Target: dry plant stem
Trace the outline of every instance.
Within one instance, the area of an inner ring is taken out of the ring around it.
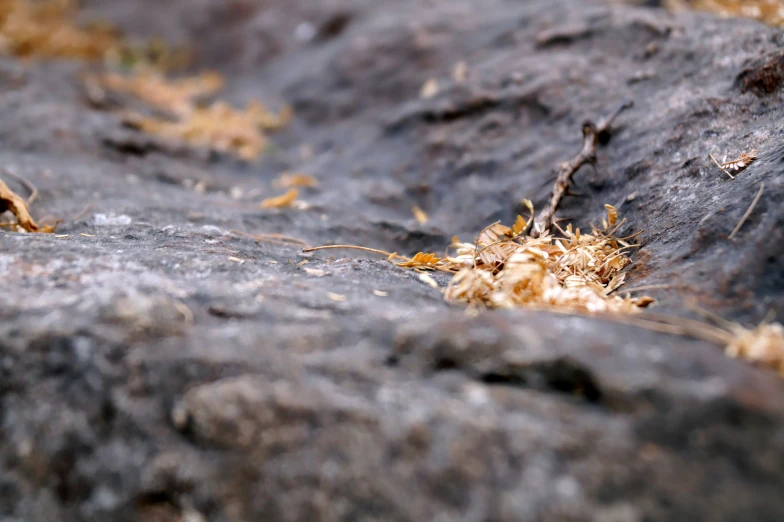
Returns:
[[[720,345],[725,345],[731,341],[732,335],[723,329],[706,323],[691,319],[647,312],[640,314],[630,315],[611,313],[576,313],[572,310],[565,310],[555,307],[540,307],[540,311],[563,315],[592,318],[599,320],[629,325],[647,330],[700,339]]]
[[[33,183],[26,179],[5,168],[0,167],[0,171],[25,186],[25,187],[30,193],[27,199],[27,204],[30,205],[35,201],[37,197],[39,192],[37,188]]]
[[[763,193],[764,187],[764,182],[760,184],[760,188],[758,192],[753,201],[735,228],[728,237],[731,241],[737,233],[748,218],[753,210],[757,204]]]
[[[286,246],[309,247],[309,246],[305,241],[292,237],[281,234],[268,234],[260,235],[252,234],[232,229],[230,232],[234,234],[252,239],[258,242],[272,243]]]
[[[722,165],[713,155],[709,153],[709,156],[717,166],[720,169],[726,174],[733,180],[735,179]]]
[[[74,223],[83,217],[92,209],[93,204],[94,203],[90,202],[78,213],[71,219],[71,222]]]
[[[26,201],[15,193],[0,179],[0,213],[6,210],[10,210],[17,220],[17,224],[29,232],[50,232],[54,231],[54,227],[50,226],[39,226],[30,215],[28,205]]]
[[[402,259],[406,261],[410,261],[410,259],[396,254],[381,250],[366,247],[351,245],[330,245],[326,246],[315,247],[303,249],[303,252],[311,252],[320,250],[331,249],[352,249],[365,251],[379,254],[384,255],[388,257],[393,257]]]
[[[600,135],[608,133],[613,122],[620,113],[633,106],[633,101],[625,101],[611,114],[596,124],[587,119],[583,124],[583,145],[579,153],[571,159],[558,167],[556,180],[549,203],[535,221],[535,226],[531,227],[534,221],[529,222],[526,233],[530,231],[532,237],[537,237],[542,233],[550,229],[553,224],[555,214],[570,185],[573,174],[585,164],[596,164],[596,150]]]

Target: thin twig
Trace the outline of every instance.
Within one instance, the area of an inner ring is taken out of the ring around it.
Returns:
[[[673,284],[653,284],[649,285],[645,285],[636,287],[629,288],[617,289],[618,290],[622,290],[623,293],[629,292],[644,291],[652,290],[657,289],[668,289],[677,287]]]
[[[36,199],[39,193],[38,189],[33,183],[28,180],[4,167],[0,167],[0,171],[16,180],[18,182],[25,186],[25,187],[30,193],[26,201],[28,205],[32,205],[32,204]]]
[[[322,246],[316,247],[306,248],[301,251],[306,252],[310,252],[329,249],[352,249],[365,251],[379,254],[387,256],[388,258],[393,257],[403,259],[407,261],[411,261],[411,259],[396,254],[381,250],[372,248],[352,245],[330,245],[326,246]]]
[[[92,209],[93,203],[94,202],[89,202],[86,206],[71,219],[71,222],[74,223],[76,222],[83,217]]]
[[[764,182],[761,182],[759,190],[753,201],[735,228],[728,237],[731,241],[748,218],[753,210],[757,204],[762,195],[764,188]]]
[[[555,306],[542,306],[532,309],[561,315],[565,315],[583,318],[589,318],[629,325],[653,331],[697,338],[723,346],[731,341],[733,335],[718,327],[691,319],[680,317],[646,312],[631,315],[619,314],[582,313],[574,310],[560,308]]]
[[[709,157],[712,159],[719,169],[720,169],[726,174],[733,180],[735,179],[722,165],[713,155],[709,153]]]
[[[634,106],[632,101],[625,101],[612,113],[597,124],[589,120],[584,121],[582,129],[583,135],[583,143],[582,148],[578,154],[568,161],[558,166],[555,184],[548,204],[533,225],[534,220],[530,221],[525,233],[531,232],[531,237],[536,237],[550,229],[553,224],[555,214],[570,185],[573,174],[586,164],[594,165],[596,161],[596,149],[601,135],[609,133],[612,123],[621,112]]]

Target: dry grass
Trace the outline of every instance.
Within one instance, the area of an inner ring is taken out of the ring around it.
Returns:
[[[76,24],[75,19],[79,6],[78,0],[0,0],[0,52],[23,58],[38,59],[63,58],[95,62],[101,61],[112,67],[127,70],[154,70],[161,71],[182,68],[190,62],[190,52],[183,49],[172,49],[159,38],[135,42],[125,40],[117,29],[110,24],[102,22],[95,22],[88,24]]]
[[[751,362],[774,369],[784,377],[784,326],[779,323],[770,323],[766,322],[753,329],[749,329],[736,324],[730,326],[732,335],[726,347],[726,353],[732,357],[742,358]]]
[[[343,245],[313,248],[305,251],[313,251],[325,248],[353,248],[385,255],[399,267],[423,271],[437,270],[456,274],[444,291],[446,301],[466,304],[472,311],[481,308],[553,308],[571,311],[633,313],[653,303],[653,299],[646,297],[631,298],[611,295],[623,285],[625,275],[620,271],[630,263],[629,254],[638,245],[631,243],[633,237],[619,238],[614,235],[621,224],[616,209],[607,205],[608,215],[601,228],[586,234],[569,226],[555,235],[545,233],[536,238],[525,235],[528,223],[521,215],[511,228],[496,222],[482,230],[474,243],[464,243],[453,237],[452,254],[441,258],[432,253],[419,253],[412,258],[373,249]]]
[[[289,110],[276,114],[271,112],[258,102],[251,102],[245,110],[238,110],[223,102],[216,102],[206,107],[194,107],[178,120],[174,121],[138,115],[126,115],[126,122],[152,135],[187,143],[192,146],[209,149],[221,153],[234,155],[246,161],[256,161],[267,145],[268,141],[263,131],[279,128],[286,124],[291,115]]]
[[[666,0],[669,6],[676,9],[689,8],[713,12],[725,16],[738,16],[752,18],[774,26],[784,27],[784,1],[780,0]]]
[[[198,76],[174,80],[169,80],[159,73],[146,72],[136,75],[128,76],[115,73],[111,73],[89,78],[88,81],[95,82],[95,86],[101,89],[127,94],[137,98],[160,110],[170,112],[180,117],[186,117],[195,111],[195,104],[199,99],[216,93],[222,88],[224,83],[223,79],[219,74],[212,72],[204,73]]]
[[[608,206],[608,216],[601,229],[594,228],[590,234],[585,234],[569,225],[565,230],[558,228],[558,235],[542,234],[537,239],[521,234],[528,224],[520,215],[512,229],[496,223],[483,230],[473,244],[453,241],[456,256],[448,258],[441,263],[458,272],[445,291],[447,301],[461,302],[473,307],[496,308],[556,308],[576,311],[629,313],[638,311],[654,301],[647,297],[632,298],[610,295],[622,286],[625,276],[620,271],[630,263],[629,254],[637,245],[630,242],[634,238],[618,238],[614,235],[621,223],[614,207]]]
[[[120,42],[117,32],[109,26],[95,24],[91,26],[80,27],[74,23],[73,18],[77,8],[76,2],[69,0],[46,0],[42,1],[20,0],[0,0],[0,47],[5,53],[27,58],[68,58],[94,61],[102,59],[108,49],[117,47]]]
[[[784,378],[784,325],[767,320],[755,327],[749,328],[734,322],[728,321],[709,312],[692,305],[693,309],[714,324],[681,317],[647,313],[624,322],[649,329],[699,338],[723,346],[728,356],[744,360],[760,366],[772,369]]]
[[[143,72],[135,75],[106,74],[86,77],[86,87],[89,95],[97,101],[105,98],[106,90],[130,96],[159,111],[170,115],[171,117],[147,116],[131,111],[122,112],[122,117],[127,124],[152,135],[185,143],[192,147],[204,148],[223,154],[231,154],[249,162],[255,161],[269,144],[265,132],[279,129],[287,124],[292,115],[290,108],[284,108],[278,113],[273,112],[257,101],[252,102],[244,109],[235,109],[225,102],[217,101],[207,105],[199,103],[205,98],[217,93],[225,83],[219,74],[209,72],[196,76],[170,80],[160,73],[152,72]]]

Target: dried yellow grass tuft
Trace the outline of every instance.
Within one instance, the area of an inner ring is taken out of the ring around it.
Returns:
[[[671,8],[680,9],[689,8],[717,13],[723,16],[738,16],[752,18],[767,24],[784,28],[784,7],[781,0],[667,0],[666,5]]]
[[[247,161],[255,161],[267,145],[267,139],[262,131],[279,128],[287,122],[290,116],[288,110],[276,115],[257,102],[251,102],[244,111],[237,110],[223,102],[217,102],[207,107],[195,107],[178,121],[172,121],[149,117],[134,115],[127,118],[129,123],[150,134],[185,142],[191,145],[210,149],[220,153],[233,154]]]
[[[411,259],[393,253],[350,245],[337,245],[309,248],[304,252],[335,248],[350,248],[387,255],[389,261],[400,267],[423,271],[438,270],[455,274],[444,292],[447,301],[463,303],[472,308],[506,308],[527,307],[589,312],[633,313],[655,302],[651,297],[619,297],[611,294],[624,284],[625,275],[619,272],[630,263],[628,252],[639,245],[628,243],[636,236],[618,239],[614,234],[624,221],[618,221],[618,211],[607,204],[608,217],[604,220],[602,229],[594,229],[591,234],[583,234],[569,226],[555,237],[545,232],[535,239],[525,234],[534,213],[530,201],[525,201],[532,214],[528,221],[520,216],[511,228],[496,222],[482,230],[474,243],[463,243],[455,236],[450,247],[455,251],[453,255],[441,258],[432,253],[419,252]]]
[[[174,80],[169,80],[159,73],[151,72],[145,72],[140,74],[128,76],[114,73],[109,73],[89,79],[101,88],[133,96],[159,109],[170,112],[181,117],[186,117],[194,112],[195,108],[194,104],[201,98],[214,94],[222,88],[224,83],[223,78],[216,72],[206,72],[194,77],[190,77]]]
[[[77,26],[73,20],[77,7],[76,2],[72,0],[49,0],[41,1],[19,0],[0,0],[0,50],[5,53],[27,58],[68,58],[92,61],[102,59],[107,51],[120,45],[118,34],[114,29],[105,25]]]
[[[772,368],[784,377],[784,327],[779,323],[764,323],[753,329],[748,329],[739,325],[733,325],[731,329],[732,336],[726,347],[726,353],[730,356],[744,359],[756,364]]]
[[[606,204],[608,215],[602,230],[594,229],[591,234],[584,234],[570,225],[556,236],[543,234],[536,239],[521,234],[528,224],[520,215],[512,228],[495,223],[484,229],[473,244],[454,241],[452,246],[457,254],[443,261],[442,265],[458,272],[445,291],[447,301],[461,302],[473,307],[500,308],[531,307],[540,308],[558,308],[576,311],[630,313],[647,306],[654,301],[647,297],[636,298],[611,296],[623,283],[625,276],[619,272],[631,262],[628,256],[629,251],[637,246],[613,235],[619,226],[617,209]]]

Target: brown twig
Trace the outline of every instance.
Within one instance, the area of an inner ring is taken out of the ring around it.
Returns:
[[[713,155],[709,153],[709,156],[717,166],[719,168],[733,180],[735,179],[722,165]]]
[[[584,121],[582,129],[583,135],[583,143],[582,148],[578,154],[568,161],[559,165],[556,171],[557,175],[554,187],[548,205],[537,218],[534,225],[533,219],[529,224],[525,233],[531,232],[531,237],[536,237],[548,230],[553,224],[555,214],[570,185],[573,174],[586,164],[594,165],[596,161],[596,148],[600,140],[608,136],[612,123],[621,112],[632,107],[634,102],[627,100],[620,105],[614,112],[596,124],[589,120]]]
[[[758,192],[753,201],[735,228],[728,237],[731,241],[737,233],[748,218],[753,210],[757,204],[762,195],[764,188],[764,182],[760,184],[760,188]]]
[[[71,222],[74,223],[83,217],[92,209],[93,203],[89,202],[86,206],[71,219]]]
[[[237,235],[253,239],[258,242],[270,243],[288,246],[294,246],[306,248],[310,246],[309,244],[302,240],[281,234],[266,234],[260,235],[252,234],[232,229],[230,232]]]
[[[36,186],[31,182],[25,178],[15,173],[4,167],[0,167],[0,171],[16,180],[18,182],[25,186],[25,187],[30,193],[26,201],[28,205],[32,205],[32,204],[36,199],[39,192]]]

